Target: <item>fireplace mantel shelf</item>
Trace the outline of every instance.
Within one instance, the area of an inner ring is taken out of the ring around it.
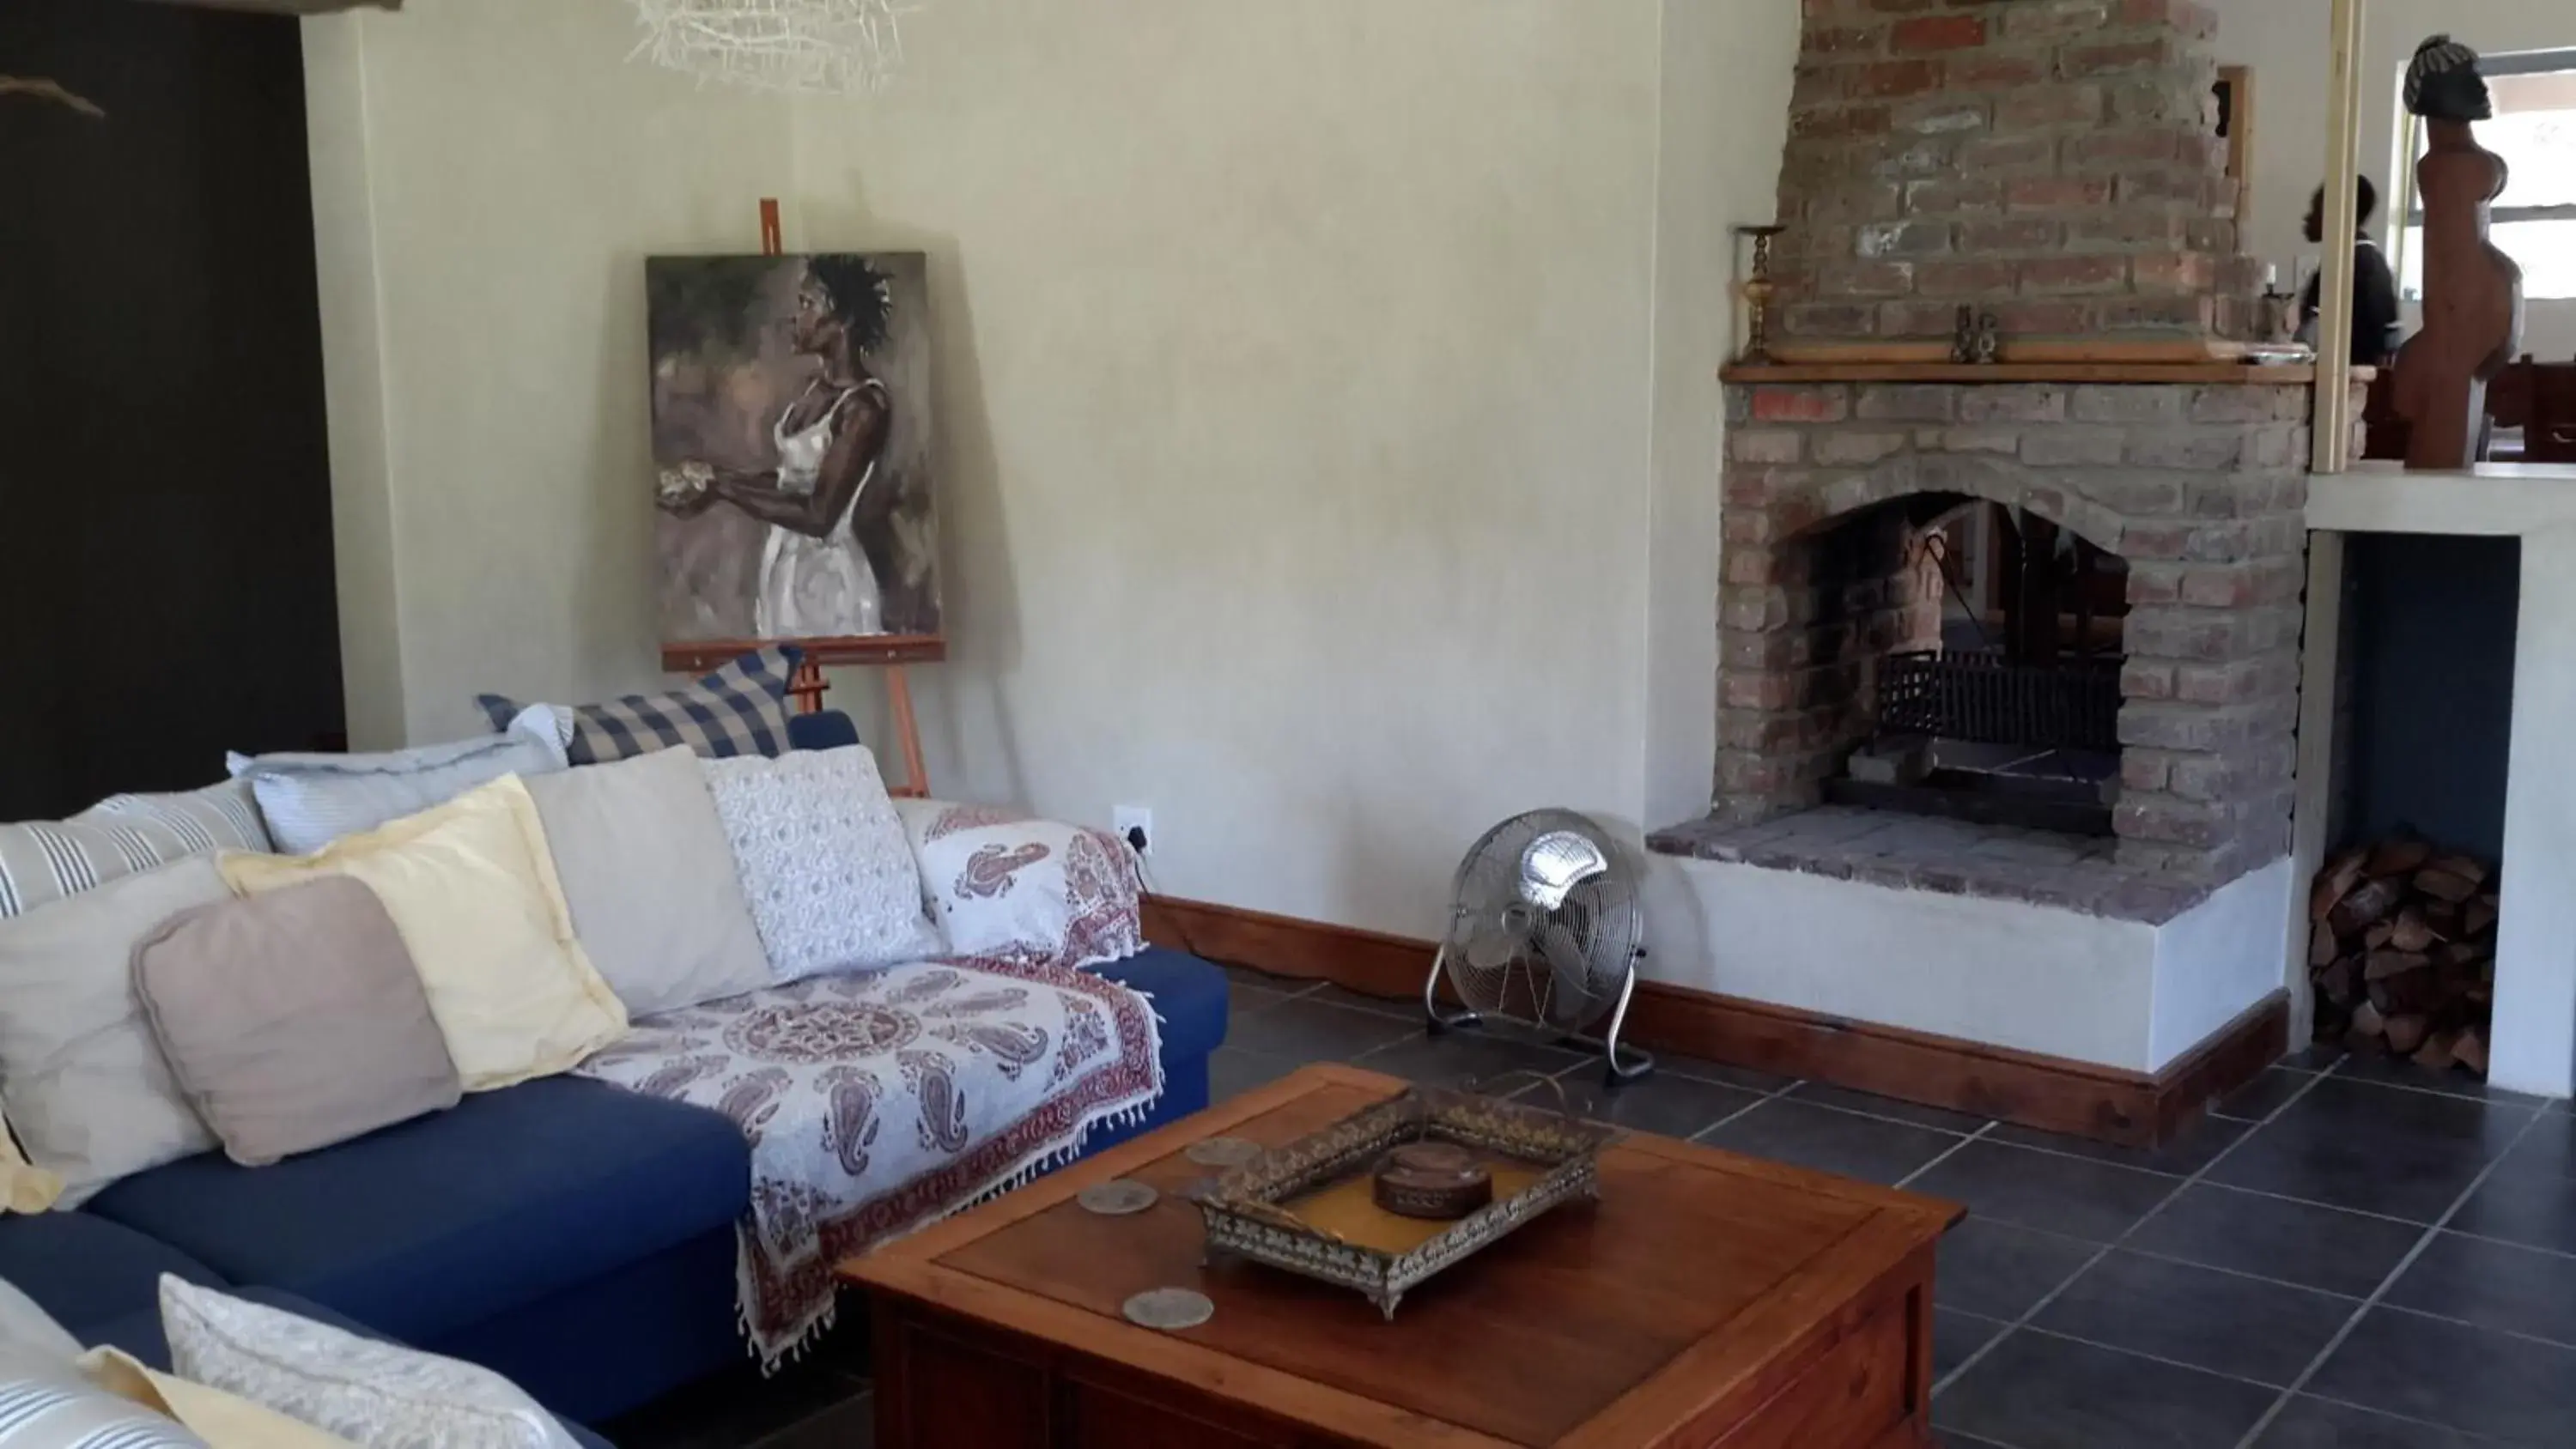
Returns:
[[[1730,364],[1721,371],[1721,381],[1737,385],[1895,382],[1899,383],[2012,384],[2031,383],[2193,385],[2311,387],[2316,379],[2313,364],[2256,365],[2224,362],[2150,364],[2090,362],[2041,362],[1978,364],[1883,362],[1788,364]],[[2366,381],[2374,374],[2368,369],[2356,369],[2355,380]]]
[[[2490,464],[2456,472],[2409,472],[2394,464],[2368,463],[2347,474],[2311,479],[2306,518],[2311,530],[2350,533],[2402,533],[2435,535],[2522,536],[2576,526],[2576,464]]]

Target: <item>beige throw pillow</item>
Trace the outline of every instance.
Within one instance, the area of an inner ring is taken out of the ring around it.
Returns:
[[[0,1103],[0,1215],[37,1213],[50,1209],[60,1197],[63,1185],[59,1175],[34,1166],[25,1156],[5,1120],[5,1103]]]
[[[350,876],[371,888],[392,918],[410,954],[465,1091],[489,1091],[564,1071],[625,1034],[627,1012],[591,964],[577,940],[536,807],[522,781],[512,776],[484,785],[440,807],[334,843],[313,856],[294,858],[235,854],[222,857],[223,872],[244,895],[259,895],[329,876]]]
[[[582,946],[633,1017],[639,1018],[765,988],[771,984],[761,940],[736,873],[728,838],[694,751],[684,746],[617,762],[573,769],[528,779]]]
[[[353,1449],[351,1442],[241,1397],[153,1370],[117,1349],[101,1347],[79,1358],[78,1368],[91,1385],[185,1426],[211,1449]]]
[[[260,1167],[457,1104],[460,1081],[401,934],[372,889],[356,879],[333,875],[248,898],[199,907],[168,920],[138,947],[134,961],[136,989],[180,1087],[235,1162]]]
[[[176,913],[230,898],[215,857],[202,855],[121,879],[0,922],[0,1098],[29,1160],[62,1179],[60,1206],[74,1206],[121,1177],[212,1148],[217,1141],[188,1105],[152,1035],[132,983],[131,959],[138,943]]]

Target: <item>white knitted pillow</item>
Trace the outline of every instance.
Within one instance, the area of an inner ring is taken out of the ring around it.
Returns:
[[[701,760],[775,982],[783,984],[826,972],[882,968],[922,960],[945,952],[944,939],[925,913],[920,871],[871,753],[860,745],[833,750]]]
[[[177,1377],[230,1393],[370,1449],[579,1449],[575,1440],[534,1400],[496,1373],[477,1366],[369,1339],[292,1314],[199,1287],[165,1274],[159,1281],[162,1322]]]

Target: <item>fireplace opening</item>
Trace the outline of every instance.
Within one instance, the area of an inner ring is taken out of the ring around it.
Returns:
[[[1819,616],[1831,643],[1852,651],[1852,750],[1820,788],[1825,802],[2086,836],[2111,837],[2120,778],[2119,715],[2129,568],[2114,554],[2028,510],[1959,495],[1929,494],[1891,501],[1833,524],[1816,543]]]

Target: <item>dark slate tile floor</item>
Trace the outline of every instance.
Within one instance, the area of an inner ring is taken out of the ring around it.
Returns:
[[[1426,1038],[1412,1007],[1238,970],[1234,1025],[1211,1070],[1220,1100],[1318,1060],[1345,1060],[1425,1083],[1482,1085],[1550,1103],[1560,1083],[1574,1106],[1643,1130],[1949,1197],[1972,1211],[1941,1248],[1935,1327],[1935,1438],[1952,1449],[2437,1449],[2576,1444],[2576,1119],[2564,1106],[2320,1050],[2298,1053],[2232,1096],[2184,1140],[2155,1153],[2132,1152],[1824,1086],[1668,1056],[1654,1079],[1605,1098],[1590,1060],[1544,1044],[1468,1034]],[[766,1382],[746,1371],[693,1387],[607,1427],[622,1449],[791,1449],[869,1444],[865,1333],[846,1327],[808,1359]]]

